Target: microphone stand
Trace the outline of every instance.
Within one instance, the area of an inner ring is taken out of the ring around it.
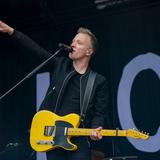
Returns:
[[[4,97],[5,97],[17,87],[21,84],[27,79],[29,78],[33,75],[45,65],[53,58],[64,49],[62,48],[61,48],[58,50],[51,56],[39,65],[33,70],[28,74],[21,80],[6,92],[1,96],[0,97],[0,103],[1,101]]]

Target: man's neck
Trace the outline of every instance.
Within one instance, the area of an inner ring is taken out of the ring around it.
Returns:
[[[73,61],[73,66],[76,71],[80,74],[84,74],[86,71],[88,67],[89,63],[89,61]]]

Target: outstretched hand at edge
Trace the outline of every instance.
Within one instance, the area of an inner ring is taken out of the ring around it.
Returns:
[[[9,33],[7,34],[12,35],[14,31],[14,29],[5,23],[1,21],[0,22],[0,32],[3,33]]]

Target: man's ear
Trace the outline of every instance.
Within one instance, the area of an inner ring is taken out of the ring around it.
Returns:
[[[93,53],[93,49],[89,48],[88,50],[87,48],[86,54],[87,56],[91,56]]]

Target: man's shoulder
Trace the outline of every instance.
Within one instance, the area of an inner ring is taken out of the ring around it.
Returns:
[[[101,74],[96,71],[92,70],[92,71],[96,73],[95,85],[98,86],[104,85],[108,83],[107,80],[106,76],[105,76]]]
[[[96,73],[96,79],[104,81],[106,81],[106,76],[103,75],[93,70],[92,71]]]

